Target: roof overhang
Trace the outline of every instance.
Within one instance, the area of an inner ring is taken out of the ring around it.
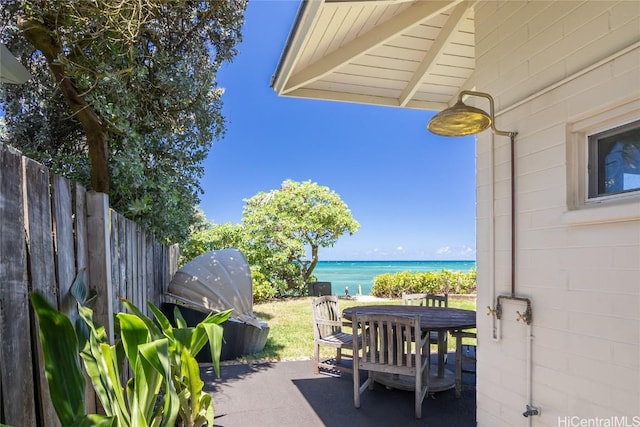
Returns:
[[[440,110],[454,103],[460,90],[473,89],[475,64],[475,33],[473,7],[474,1],[451,0],[446,1],[401,0],[303,0],[272,80],[271,85],[280,96],[318,99],[432,110]]]
[[[6,47],[4,44],[0,44],[0,82],[4,83],[19,84],[24,83],[32,77],[27,70],[13,55]]]

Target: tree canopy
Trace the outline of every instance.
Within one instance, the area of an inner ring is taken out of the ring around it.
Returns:
[[[347,205],[337,193],[326,187],[310,181],[298,182],[286,179],[279,189],[259,193],[244,201],[242,224],[227,223],[218,225],[201,221],[201,226],[194,228],[189,241],[182,249],[185,262],[204,252],[235,246],[244,253],[252,267],[254,286],[263,289],[268,285],[274,290],[272,294],[298,294],[304,291],[306,283],[312,278],[313,271],[319,259],[319,248],[333,246],[342,235],[355,233],[360,225],[353,217]]]
[[[341,235],[346,233],[353,234],[359,227],[359,223],[353,218],[347,205],[343,202],[338,194],[326,187],[310,181],[298,182],[285,179],[280,189],[259,193],[244,202],[243,224],[248,241],[246,243],[261,254],[262,259],[268,258],[276,265],[288,265],[292,263],[300,268],[300,278],[303,285],[311,275],[318,261],[318,248],[323,247],[332,247]],[[291,287],[296,285],[292,278],[288,278]]]
[[[45,2],[30,0],[4,0],[0,6],[1,40],[27,66],[33,78],[22,86],[3,85],[0,95],[5,115],[6,128],[1,139],[49,167],[55,172],[76,180],[96,191],[109,193],[112,206],[130,218],[146,226],[159,237],[168,241],[181,241],[186,238],[201,191],[199,181],[203,174],[202,164],[213,142],[224,135],[224,119],[221,112],[223,90],[216,85],[216,73],[223,62],[233,60],[240,37],[247,0],[203,1],[175,0],[145,0],[138,2],[103,0],[53,0]]]

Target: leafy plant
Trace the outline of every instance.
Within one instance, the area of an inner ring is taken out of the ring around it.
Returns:
[[[466,272],[443,270],[439,272],[409,272],[387,273],[379,275],[374,278],[374,284],[371,291],[371,294],[378,297],[397,298],[401,296],[403,292],[412,293],[426,292],[431,293],[446,293],[465,294],[474,293],[476,290],[476,269]]]
[[[120,337],[114,345],[109,344],[104,327],[94,322],[82,274],[79,275],[71,289],[78,302],[78,316],[75,329],[70,319],[51,306],[41,294],[33,293],[31,301],[38,318],[45,363],[45,370],[54,407],[63,426],[116,426],[120,427],[167,426],[190,426],[213,425],[214,414],[211,396],[203,390],[203,383],[195,356],[209,341],[215,369],[218,374],[223,331],[220,324],[228,319],[232,310],[210,315],[195,327],[187,327],[177,308],[175,314],[178,325],[175,329],[158,308],[149,303],[156,321],[144,315],[133,303],[123,299],[124,306],[132,313],[117,313],[116,326]],[[85,383],[78,355],[83,359],[84,367],[103,406],[106,415],[86,414],[84,403]],[[121,381],[125,359],[131,368],[133,375],[123,386]]]

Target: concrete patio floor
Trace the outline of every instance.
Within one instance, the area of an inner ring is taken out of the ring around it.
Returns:
[[[324,374],[314,375],[311,360],[242,364],[224,364],[221,368],[221,378],[216,378],[212,367],[201,367],[207,391],[212,392],[215,409],[215,427],[319,426],[401,426],[462,427],[475,426],[475,389],[464,390],[460,399],[455,398],[454,390],[439,392],[425,398],[423,405],[423,417],[419,420],[414,419],[413,392],[392,389],[376,384],[374,390],[367,390],[362,396],[360,409],[354,408],[352,378],[351,374],[343,374],[338,377]],[[464,374],[463,383],[470,384],[475,383],[475,375]],[[447,369],[453,369],[455,353],[450,353]],[[361,380],[366,379],[366,373],[362,373]]]

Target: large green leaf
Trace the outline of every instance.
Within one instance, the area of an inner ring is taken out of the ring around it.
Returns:
[[[169,354],[169,340],[165,338],[153,342],[140,347],[140,359],[143,359],[159,373],[164,380],[165,386],[163,413],[163,418],[160,426],[165,427],[174,427],[180,406],[177,392],[172,381],[172,375]]]
[[[182,315],[182,314],[178,306],[174,306],[174,317],[176,324],[177,328],[187,328],[188,326],[186,321]]]
[[[222,345],[223,333],[223,329],[220,325],[216,324],[207,323],[203,323],[198,326],[201,326],[205,331],[208,336],[213,365],[216,375],[220,375],[219,363]]]
[[[160,309],[150,302],[149,301],[148,305],[155,317],[165,335],[166,336],[171,339],[172,337],[172,332],[173,328],[169,320]]]
[[[84,362],[85,369],[90,379],[97,396],[104,407],[106,412],[110,414],[113,413],[108,395],[106,384],[102,382],[101,371],[95,356],[94,356],[90,345],[87,345],[84,350],[80,354]],[[90,339],[88,343],[92,340]]]
[[[204,420],[199,419],[196,421],[206,421],[206,426],[214,426],[214,407],[210,393],[203,392],[200,397],[200,407],[205,409],[204,414],[203,412],[202,416]]]
[[[131,367],[135,367],[137,362],[138,352],[138,346],[149,341],[149,331],[144,321],[137,316],[125,313],[118,313],[116,317],[119,323],[121,337],[125,353],[129,361]]]
[[[181,371],[183,380],[188,390],[188,401],[186,407],[183,402],[183,412],[191,421],[191,425],[201,425],[204,420],[203,415],[205,415],[207,408],[203,408],[201,405],[203,402],[201,396],[203,393],[204,383],[201,378],[200,373],[200,369],[198,363],[192,354],[184,347],[181,356]],[[200,424],[195,424],[198,419],[202,421]],[[209,425],[212,425],[212,419]]]
[[[123,427],[131,425],[130,415],[126,404],[123,389],[120,378],[120,367],[118,363],[115,346],[111,346],[105,343],[100,343],[99,348],[98,365],[101,370],[101,380],[105,383],[108,397],[112,411],[106,415],[111,415],[118,418],[118,425]]]
[[[78,357],[79,353],[78,341],[70,320],[63,314],[54,309],[40,293],[34,293],[30,299],[38,317],[40,339],[43,349],[45,366],[45,370],[53,405],[62,425],[66,427],[71,425],[84,415],[84,396],[85,384]]]
[[[79,314],[81,307],[91,308],[93,302],[96,296],[89,298],[89,290],[85,280],[85,269],[80,269],[77,274],[71,286],[69,291],[78,303],[78,311],[72,311],[70,314],[71,321],[75,323],[76,332],[81,350],[86,345],[90,332],[88,324],[85,322]]]
[[[165,378],[162,370],[159,371],[148,359],[143,356],[142,352],[155,352],[159,351],[159,343],[158,341],[149,343],[141,343],[138,348],[141,354],[135,358],[134,374],[135,376],[132,402],[131,406],[132,422],[132,427],[145,427],[149,425],[153,415],[156,397]]]
[[[85,416],[76,422],[72,427],[118,427],[116,418],[95,414],[90,414]]]
[[[86,306],[88,299],[89,295],[89,291],[85,281],[84,276],[85,269],[80,269],[77,274],[71,286],[69,291],[79,304]]]
[[[197,355],[207,342],[209,337],[204,327],[207,324],[214,324],[218,325],[223,323],[228,320],[233,310],[230,309],[222,312],[209,314],[204,320],[197,325],[193,334],[190,346],[192,354]]]
[[[105,328],[101,325],[98,324],[93,321],[93,312],[91,308],[86,306],[79,306],[78,308],[80,317],[84,320],[89,328],[91,333],[95,338],[98,342],[102,343],[107,342],[107,337]]]
[[[190,351],[191,351],[191,346],[192,336],[195,328],[188,327],[186,328],[177,328],[173,329],[173,333],[175,340],[180,345],[176,348],[179,350],[178,356],[179,358],[183,347]]]
[[[120,297],[120,300],[123,304],[127,310],[128,310],[142,320],[146,325],[150,333],[153,340],[162,338],[163,335],[162,332],[154,322],[148,317],[141,312],[139,308],[125,298]]]

